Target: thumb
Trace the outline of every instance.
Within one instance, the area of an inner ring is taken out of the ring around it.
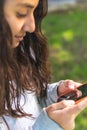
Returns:
[[[71,114],[74,114],[75,116],[75,117],[87,107],[87,98],[86,96],[83,100],[79,100],[81,101],[74,103],[76,104],[72,106],[71,109]]]
[[[76,103],[72,100],[63,100],[63,101],[56,103],[54,103],[46,108],[47,111],[54,111],[63,109],[67,107],[70,107]]]

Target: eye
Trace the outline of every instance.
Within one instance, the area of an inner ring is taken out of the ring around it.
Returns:
[[[28,13],[21,13],[17,12],[16,15],[18,18],[22,18],[26,17]]]

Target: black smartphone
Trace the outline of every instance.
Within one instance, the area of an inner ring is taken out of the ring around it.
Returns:
[[[57,102],[61,101],[65,99],[66,100],[72,100],[77,101],[87,96],[87,83],[83,83],[85,84],[80,85],[77,89],[66,93],[58,97],[58,98]],[[77,96],[77,90],[79,90],[80,94],[80,96]]]

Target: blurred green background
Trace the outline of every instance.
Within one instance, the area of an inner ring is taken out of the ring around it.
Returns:
[[[43,29],[43,31],[47,37],[48,39],[49,46],[50,52],[50,59],[52,67],[52,82],[58,81],[62,79],[72,79],[78,82],[85,83],[83,82],[87,82],[87,12],[86,8],[81,8],[78,7],[73,10],[59,11],[48,13],[47,17],[44,20],[42,25]],[[76,126],[75,130],[87,130],[87,109],[85,109],[76,119]]]

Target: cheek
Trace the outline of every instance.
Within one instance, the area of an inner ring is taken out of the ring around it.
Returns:
[[[14,35],[18,34],[21,30],[21,28],[20,24],[19,24],[15,22],[15,24],[11,23],[13,24],[10,24],[11,30],[13,35]]]
[[[17,34],[21,31],[23,25],[23,21],[20,21],[15,18],[11,17],[12,18],[8,18],[7,21],[10,27],[11,31],[13,35],[13,36]],[[14,21],[15,21],[15,22],[14,23]]]

